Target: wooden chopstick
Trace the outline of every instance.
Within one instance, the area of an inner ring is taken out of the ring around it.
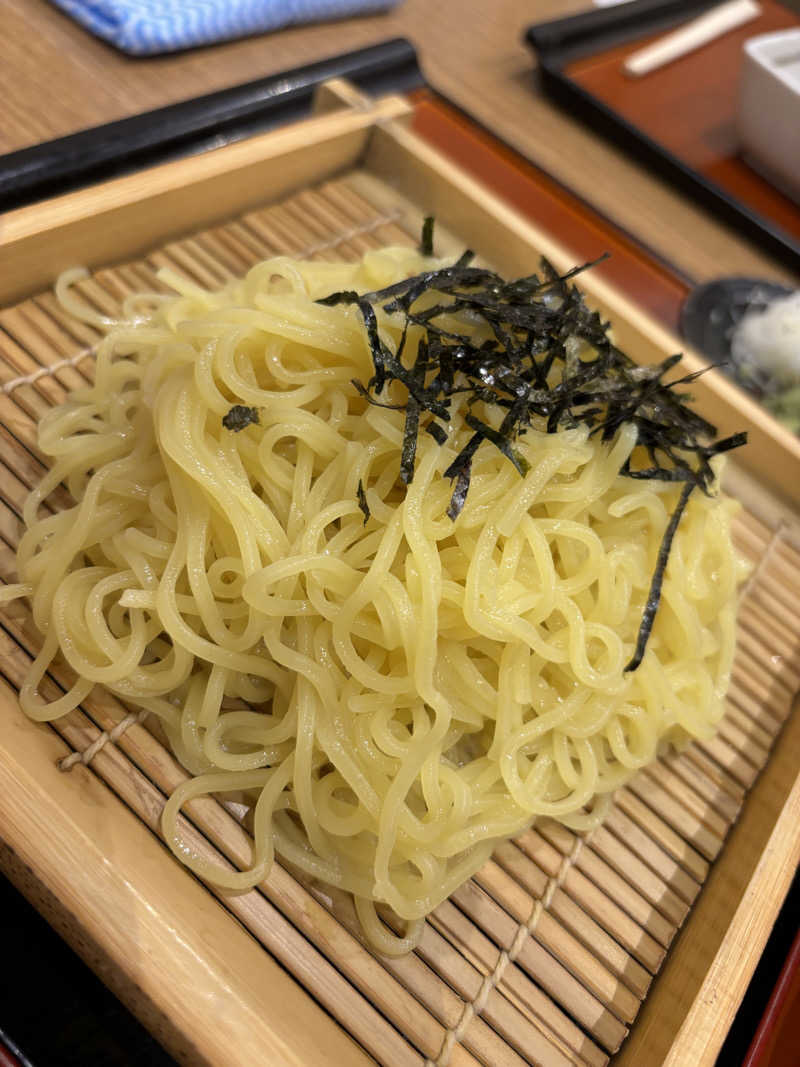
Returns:
[[[623,72],[633,77],[643,76],[691,52],[760,15],[762,9],[757,0],[729,0],[648,46],[630,55],[623,64]]]

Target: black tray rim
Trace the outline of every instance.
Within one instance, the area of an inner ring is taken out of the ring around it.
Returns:
[[[795,271],[800,270],[800,241],[699,172],[569,77],[564,71],[568,62],[605,50],[614,45],[669,28],[714,6],[718,0],[631,0],[616,7],[594,10],[565,18],[532,25],[525,31],[525,41],[537,55],[542,88],[560,105],[567,107],[660,176],[665,177],[724,221],[761,243],[762,247]]]

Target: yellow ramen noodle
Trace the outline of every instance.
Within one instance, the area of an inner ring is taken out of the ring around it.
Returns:
[[[578,428],[548,434],[533,427],[515,445],[530,467],[524,479],[494,446],[477,450],[466,504],[455,522],[446,516],[452,488],[442,474],[473,431],[460,425],[458,396],[446,444],[420,433],[413,484],[399,485],[404,412],[368,404],[350,381],[368,381],[374,367],[358,308],[313,303],[333,290],[374,290],[431,265],[412,250],[386,248],[349,265],[270,259],[218,292],[206,292],[167,271],[162,276],[178,295],[129,298],[122,319],[99,344],[94,382],[43,417],[38,439],[53,468],[27,502],[19,560],[20,583],[4,596],[27,593],[44,643],[21,693],[22,707],[35,720],[53,720],[77,706],[97,684],[158,719],[176,755],[193,776],[171,796],[163,816],[163,833],[178,857],[202,878],[238,890],[267,877],[275,852],[309,876],[352,893],[368,937],[386,953],[413,945],[421,919],[487,860],[495,843],[545,814],[580,828],[590,825],[601,799],[655,757],[666,742],[710,737],[722,713],[734,645],[735,593],[742,569],[730,543],[730,503],[693,492],[672,546],[655,624],[641,667],[627,674],[660,544],[680,492],[675,483],[631,480],[618,473],[633,449],[635,430],[625,425],[609,445]],[[234,873],[210,865],[182,843],[177,815],[182,805],[201,794],[249,796],[255,849],[249,869]],[[70,690],[53,704],[42,703],[36,687],[59,653],[78,676]],[[74,271],[58,285],[63,305],[85,319],[93,316],[71,287]],[[406,937],[394,937],[376,916],[381,901],[409,923]],[[257,409],[257,420],[235,432],[222,423],[235,404]],[[380,335],[396,351],[402,322],[377,308]],[[75,506],[52,514],[41,506],[60,483],[67,485]]]

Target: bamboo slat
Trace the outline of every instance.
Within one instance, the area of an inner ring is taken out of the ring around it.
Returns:
[[[303,881],[279,863],[265,882],[250,892],[231,896],[203,888],[186,871],[176,874],[253,939],[320,1006],[359,1055],[392,1067],[422,1064],[601,1067],[616,1058],[642,1007],[659,990],[651,985],[676,937],[703,897],[703,887],[752,785],[777,743],[800,679],[800,644],[795,605],[800,588],[800,557],[792,518],[770,524],[744,510],[735,522],[736,540],[755,566],[742,601],[739,645],[728,712],[718,737],[665,757],[617,792],[603,826],[584,836],[546,818],[497,850],[493,860],[430,916],[417,952],[401,960],[381,959],[363,943],[349,900]],[[191,235],[166,239],[123,266],[101,269],[79,286],[83,297],[104,314],[113,314],[124,294],[159,286],[154,271],[167,265],[202,285],[217,285],[269,254],[351,258],[392,241],[415,242],[422,211],[372,174],[357,169],[264,207],[248,203],[235,219]],[[91,380],[96,329],[71,322],[49,293],[43,291],[0,311],[0,579],[14,581],[22,502],[45,470],[36,442],[36,421],[73,388]],[[187,776],[146,722],[132,721],[118,701],[96,688],[78,712],[37,732],[77,755],[73,772],[78,788],[102,785],[138,816],[159,849],[159,818],[166,797]],[[188,805],[183,823],[187,841],[222,865],[245,865],[252,843],[234,810],[207,798]],[[39,641],[26,608],[17,601],[0,612],[0,661],[7,684],[17,690]],[[55,694],[70,683],[67,668],[54,667],[45,684]],[[360,137],[365,125],[351,122],[343,127],[346,138]],[[451,224],[463,222],[463,191]],[[502,259],[502,242],[496,234],[492,253]],[[339,158],[332,143],[325,158]]]
[[[737,801],[733,796],[708,775],[702,774],[692,753],[667,756],[663,763],[709,804],[711,809],[724,818],[725,830],[736,817],[741,801]]]
[[[652,977],[601,925],[574,903],[562,888],[558,886],[553,894],[550,906],[550,914],[561,922],[566,931],[578,938],[582,945],[592,950],[596,958],[641,999],[647,991]],[[495,850],[494,861],[535,899],[543,899],[548,887],[548,876],[513,842],[505,842]]]

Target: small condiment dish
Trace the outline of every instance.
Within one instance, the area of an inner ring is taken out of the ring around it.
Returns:
[[[745,42],[738,111],[738,129],[742,154],[750,165],[794,200],[800,202],[800,27],[756,36]]]

